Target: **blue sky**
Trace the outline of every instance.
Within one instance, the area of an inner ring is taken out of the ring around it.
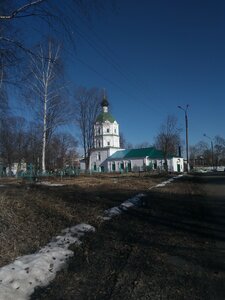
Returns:
[[[96,14],[88,24],[78,17],[74,22],[74,33],[76,44],[76,49],[67,45],[64,55],[67,76],[71,84],[71,94],[73,94],[74,85],[94,86],[106,89],[111,107],[111,112],[120,124],[120,129],[129,143],[137,144],[145,141],[152,143],[159,130],[160,126],[169,114],[177,116],[179,125],[183,130],[182,136],[185,137],[184,124],[184,112],[178,109],[178,105],[184,106],[191,105],[188,111],[189,123],[189,138],[190,144],[194,144],[203,139],[203,132],[212,137],[216,135],[225,136],[224,132],[225,96],[225,1],[159,0],[155,1],[149,0],[121,0],[116,2],[116,9],[112,10],[111,6],[102,14]],[[76,135],[76,129],[68,126]]]

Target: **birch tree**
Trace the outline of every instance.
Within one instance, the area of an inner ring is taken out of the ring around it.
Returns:
[[[102,0],[69,0],[65,1],[61,0],[0,0],[0,87],[0,96],[2,101],[2,90],[3,84],[6,86],[17,83],[16,88],[20,87],[23,83],[21,80],[21,74],[22,64],[26,61],[30,54],[34,54],[31,43],[34,38],[35,43],[51,31],[51,35],[56,39],[64,42],[69,47],[73,46],[75,49],[76,41],[76,36],[74,33],[77,28],[77,20],[80,16],[89,22],[91,16],[97,12],[101,14],[109,4]],[[43,35],[36,30],[36,28],[41,28]]]
[[[62,82],[62,66],[60,62],[60,46],[49,39],[46,45],[40,44],[36,55],[31,55],[30,71],[28,81],[28,87],[30,92],[28,102],[36,112],[36,115],[42,123],[42,172],[46,173],[46,151],[47,143],[50,139],[53,132],[57,127],[65,123],[69,116],[69,104],[65,96],[63,98],[63,93],[65,90],[65,86]]]

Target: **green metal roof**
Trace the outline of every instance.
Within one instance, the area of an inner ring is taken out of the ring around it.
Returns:
[[[121,159],[125,158],[125,157],[129,152],[131,150],[127,149],[129,150],[119,150],[117,151],[108,158],[110,159]]]
[[[106,121],[110,121],[108,122],[112,123],[116,120],[114,118],[110,113],[106,112],[101,112],[103,113],[100,113],[96,120],[96,122],[98,122],[102,123]]]
[[[132,149],[128,150],[120,150],[116,152],[111,156],[110,155],[109,159],[124,159],[139,158],[143,158],[148,156],[149,158],[154,159],[163,159],[163,152],[153,147],[149,147],[151,148]]]

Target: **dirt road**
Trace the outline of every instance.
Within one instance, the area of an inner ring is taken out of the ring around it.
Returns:
[[[154,189],[149,192],[143,202],[142,206],[128,211],[122,215],[99,225],[97,232],[86,237],[81,246],[75,248],[75,256],[69,261],[68,268],[59,273],[53,283],[46,288],[38,289],[31,299],[40,300],[68,300],[109,299],[113,300],[124,299],[134,300],[139,299],[143,300],[152,299],[225,299],[225,176],[209,175],[185,177],[174,183],[163,188]]]

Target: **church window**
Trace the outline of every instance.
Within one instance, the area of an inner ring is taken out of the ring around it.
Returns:
[[[116,133],[116,129],[114,129],[114,133]]]
[[[109,128],[107,128],[107,133],[109,133]]]
[[[110,144],[110,142],[107,142],[108,147]]]
[[[99,162],[101,159],[101,154],[102,153],[98,152],[98,158]]]
[[[98,134],[100,134],[100,128],[98,128]]]
[[[101,144],[99,140],[98,142],[98,146],[101,147]]]

